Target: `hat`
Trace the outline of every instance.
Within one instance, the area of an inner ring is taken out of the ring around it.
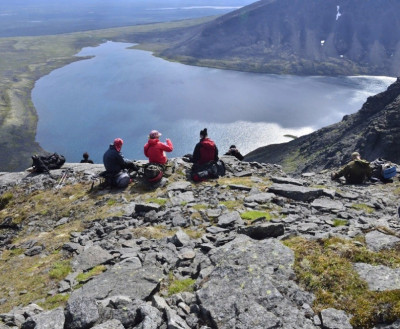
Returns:
[[[231,149],[236,148],[236,146],[235,145],[231,145],[230,148]]]
[[[113,142],[115,149],[119,152],[121,149],[123,144],[123,140],[121,138],[117,138],[114,140],[114,144]]]
[[[156,130],[152,130],[149,135],[150,140],[151,139],[155,139],[159,138],[162,134]]]
[[[353,152],[351,155],[352,159],[357,159],[355,158],[360,157],[360,153],[356,152]]]

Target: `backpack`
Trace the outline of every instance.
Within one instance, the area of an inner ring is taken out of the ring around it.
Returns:
[[[396,166],[394,166],[391,162],[381,158],[377,158],[379,159],[374,160],[370,165],[372,169],[372,174],[371,176],[381,180],[381,181],[385,181],[390,179],[394,177],[396,175],[397,171]]]
[[[219,161],[211,161],[201,166],[198,165],[193,167],[191,175],[193,181],[198,182],[204,181],[210,178],[219,178],[220,176],[224,176],[226,171],[224,162],[221,160],[217,160]]]
[[[31,166],[35,168],[35,172],[44,173],[42,172],[47,173],[52,169],[60,169],[65,162],[65,157],[56,153],[54,153],[50,155],[42,155],[40,156],[36,155],[32,156],[32,160],[33,162]]]
[[[149,182],[154,183],[159,181],[162,179],[165,168],[164,165],[155,163],[147,163],[144,167],[143,175]]]

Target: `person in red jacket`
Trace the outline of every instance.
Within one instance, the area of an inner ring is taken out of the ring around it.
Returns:
[[[149,158],[149,162],[151,163],[166,164],[168,160],[165,152],[169,152],[173,151],[173,145],[169,138],[166,139],[166,143],[162,143],[158,138],[162,135],[156,130],[152,130],[149,135],[149,141],[145,144],[144,148],[144,152],[145,156]]]
[[[193,154],[193,163],[197,165],[203,165],[211,161],[218,161],[218,149],[216,145],[208,136],[207,128],[202,129],[200,132],[200,142],[196,144]]]

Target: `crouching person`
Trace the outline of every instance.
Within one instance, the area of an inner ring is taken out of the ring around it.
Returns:
[[[340,171],[332,174],[331,176],[332,180],[336,180],[341,177],[345,177],[347,184],[363,184],[366,180],[371,178],[372,170],[368,161],[361,159],[360,155],[357,151],[352,154],[352,161],[347,164],[343,167],[342,167]]]
[[[128,170],[137,170],[137,166],[131,160],[125,159],[121,151],[123,140],[117,137],[103,156],[103,162],[106,170],[104,174],[105,179],[110,185],[120,187],[122,188],[127,187],[131,180]]]

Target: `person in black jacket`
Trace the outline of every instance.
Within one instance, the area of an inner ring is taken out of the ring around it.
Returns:
[[[242,161],[244,158],[244,157],[239,151],[236,147],[235,145],[231,145],[229,149],[225,154],[226,155],[235,156],[238,160]]]
[[[121,153],[121,149],[124,141],[120,138],[116,138],[113,143],[110,145],[108,150],[104,153],[103,157],[103,161],[106,171],[107,176],[113,180],[112,183],[118,185],[117,182],[120,173],[127,169],[137,170],[137,166],[135,165],[133,161],[124,158],[123,154]]]
[[[207,128],[200,131],[200,141],[196,145],[193,154],[193,163],[199,165],[203,165],[211,161],[218,161],[218,149],[214,141],[211,140],[208,136]]]
[[[90,158],[89,160],[89,154],[86,152],[83,153],[83,159],[79,162],[82,163],[88,163],[93,164],[93,162]]]

